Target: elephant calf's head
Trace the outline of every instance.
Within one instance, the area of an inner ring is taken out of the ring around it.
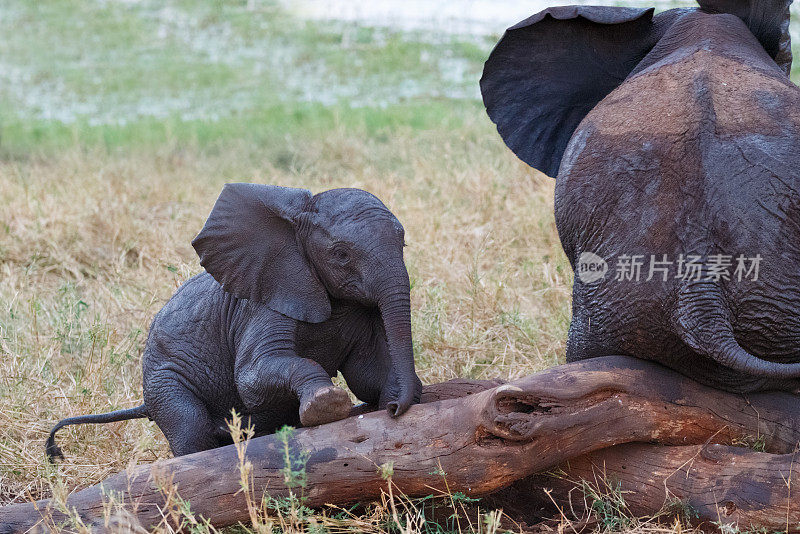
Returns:
[[[203,229],[192,243],[200,257],[201,265],[230,293],[240,298],[258,301],[287,316],[302,321],[315,323],[327,320],[331,313],[331,298],[353,301],[379,307],[383,319],[391,360],[391,379],[398,394],[386,405],[392,415],[400,415],[414,402],[419,400],[420,388],[414,369],[410,319],[410,283],[403,259],[404,233],[402,225],[381,201],[371,194],[359,189],[335,189],[312,196],[308,190],[255,184],[226,184]]]

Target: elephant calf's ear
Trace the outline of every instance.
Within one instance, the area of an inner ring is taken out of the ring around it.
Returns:
[[[330,303],[326,290],[314,274],[301,249],[295,233],[294,223],[311,196],[308,190],[255,184],[237,183],[226,185],[216,202],[202,230],[192,243],[200,258],[201,265],[230,293],[237,297],[262,302],[272,309],[295,319],[310,322],[322,322],[330,316]]]
[[[521,159],[533,167],[551,176],[556,176],[564,150],[578,125],[593,107],[622,82],[655,44],[666,29],[662,15],[653,19],[653,9],[589,6],[564,6],[549,8],[509,28],[494,49],[486,62],[480,84],[484,103],[488,113],[508,147]]]

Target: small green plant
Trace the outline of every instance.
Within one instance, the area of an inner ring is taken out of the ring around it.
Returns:
[[[381,476],[383,480],[390,481],[393,475],[394,471],[394,466],[392,461],[379,465],[379,471]]]
[[[292,451],[291,441],[295,431],[294,427],[288,426],[283,426],[276,434],[282,445],[284,461],[284,466],[281,471],[284,476],[284,484],[288,489],[301,488],[301,492],[307,487],[307,481],[306,465],[310,456],[309,452],[304,450],[299,452]]]
[[[665,505],[664,510],[665,514],[676,517],[684,528],[691,528],[692,521],[699,518],[699,512],[689,503],[684,500],[673,497],[670,497]]]
[[[191,534],[204,534],[214,530],[207,518],[197,518],[191,509],[191,503],[176,493],[175,493],[172,499],[174,504],[174,509],[177,517],[179,517],[179,525],[177,529],[178,532],[187,532]]]
[[[480,501],[480,499],[474,498],[469,497],[462,492],[455,492],[450,495],[450,498],[453,503],[462,503],[469,504],[476,503]]]
[[[760,434],[756,436],[749,435],[733,439],[731,443],[733,446],[749,448],[757,452],[766,452],[766,436]]]
[[[603,479],[602,487],[582,480],[581,489],[590,505],[591,511],[606,531],[620,531],[630,528],[632,524],[632,517],[625,502],[621,482]]]

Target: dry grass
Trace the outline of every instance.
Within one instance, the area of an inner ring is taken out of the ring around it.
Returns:
[[[68,459],[54,470],[45,464],[42,445],[50,426],[63,417],[133,406],[141,401],[140,355],[150,320],[181,282],[200,269],[190,244],[225,181],[247,181],[306,187],[315,192],[339,186],[357,186],[377,194],[395,213],[407,228],[407,263],[412,279],[415,344],[419,373],[427,384],[455,377],[518,377],[557,363],[562,359],[569,313],[570,270],[562,254],[552,218],[552,181],[519,163],[481,122],[469,125],[463,138],[443,137],[435,132],[395,132],[380,141],[338,131],[321,141],[287,142],[276,165],[263,151],[236,145],[216,154],[166,147],[154,152],[117,155],[75,149],[54,157],[0,162],[0,460],[0,504],[48,496],[55,480],[69,489],[95,483],[133,461],[144,462],[169,456],[165,440],[154,424],[141,421],[71,427],[59,436]]]

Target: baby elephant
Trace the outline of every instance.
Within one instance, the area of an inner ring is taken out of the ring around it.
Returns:
[[[380,200],[360,189],[335,189],[312,196],[306,189],[240,183],[225,185],[202,231],[192,243],[206,271],[186,281],[153,320],[143,355],[144,405],[131,409],[64,419],[54,427],[46,444],[48,457],[63,456],[54,440],[55,432],[67,424],[102,423],[145,417],[154,420],[165,435],[176,457],[231,443],[225,420],[232,408],[248,417],[258,435],[271,433],[283,425],[316,425],[346,418],[352,405],[346,392],[332,384],[331,378],[340,370],[351,390],[360,400],[387,408],[392,417],[400,415],[420,399],[421,383],[415,372],[411,336],[409,279],[403,260],[404,228]]]

